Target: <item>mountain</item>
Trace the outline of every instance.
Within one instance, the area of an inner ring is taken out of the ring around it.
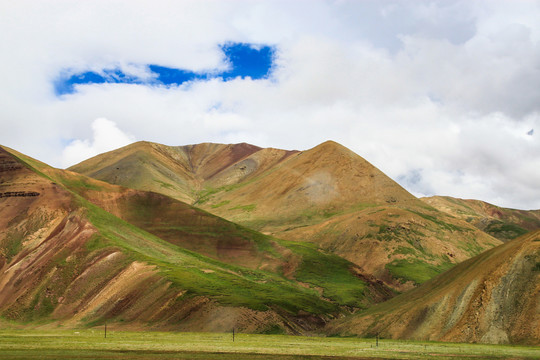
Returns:
[[[114,184],[138,189],[155,191],[190,203],[209,212],[257,231],[287,240],[313,243],[354,263],[365,273],[399,291],[410,289],[460,262],[502,243],[466,221],[436,209],[416,198],[367,161],[348,149],[332,141],[328,141],[308,151],[294,151],[261,148],[247,144],[203,144],[173,147],[145,142],[136,143],[117,150],[96,156],[70,168],[70,170]]]
[[[8,148],[0,148],[0,316],[8,321],[23,322],[29,327],[46,324],[68,326],[93,326],[107,322],[133,329],[146,328],[194,331],[229,331],[233,326],[240,331],[302,333],[319,331],[328,320],[387,299],[393,295],[392,291],[362,271],[359,267],[337,256],[325,253],[312,244],[294,243],[273,238],[235,224],[164,195],[112,185],[72,172],[55,169]]]
[[[465,220],[481,230],[503,241],[508,241],[533,230],[540,229],[540,210],[522,210],[503,208],[478,200],[467,200],[454,198],[446,196],[432,196],[434,197],[422,198],[421,200],[443,212],[447,213],[457,218]]]
[[[104,181],[137,189],[155,191],[189,203],[193,203],[204,200],[208,188],[216,188],[237,183],[242,180],[248,180],[297,152],[272,149],[263,149],[246,143],[230,145],[206,143],[194,145],[172,147],[143,141],[91,158],[68,169]],[[243,160],[242,164],[237,164]]]
[[[483,253],[460,264],[411,291],[396,297],[380,305],[375,306],[366,311],[343,320],[339,320],[329,325],[329,332],[347,335],[372,336],[379,335],[386,338],[391,338],[461,342],[506,343],[540,344],[540,252],[540,231],[534,231]]]

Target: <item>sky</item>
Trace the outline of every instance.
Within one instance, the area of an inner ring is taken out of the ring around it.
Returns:
[[[144,139],[172,146],[205,142],[234,143],[245,142],[264,147],[305,150],[328,140],[335,140],[368,160],[416,196],[445,195],[483,200],[500,206],[540,210],[540,1],[513,0],[501,1],[370,1],[366,0],[210,1],[115,1],[14,1],[0,0],[0,143],[61,169],[95,155]]]

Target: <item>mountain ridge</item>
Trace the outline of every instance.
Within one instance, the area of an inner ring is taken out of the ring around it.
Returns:
[[[264,149],[248,144],[203,144],[173,147],[152,143],[138,143],[90,159],[69,169],[98,179],[128,187],[154,191],[180,199],[190,198],[191,204],[231,221],[285,240],[312,242],[354,263],[398,291],[406,290],[427,279],[412,274],[419,265],[427,274],[435,274],[500,242],[464,221],[439,211],[416,198],[366,160],[345,147],[333,141],[327,141],[311,149],[303,151],[290,151],[275,149]],[[118,169],[125,169],[126,176],[112,176]],[[161,177],[157,177],[154,169],[159,167]],[[189,154],[193,155],[190,166],[187,160]],[[99,164],[105,161],[107,165],[100,168]],[[161,154],[168,154],[166,162]],[[374,257],[366,256],[370,252],[374,252]],[[147,152],[139,151],[142,145]],[[414,257],[422,257],[419,263]],[[153,155],[158,149],[160,155]]]

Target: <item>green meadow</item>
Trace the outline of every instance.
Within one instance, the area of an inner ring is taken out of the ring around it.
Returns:
[[[232,333],[186,333],[164,332],[129,332],[108,329],[106,339],[103,328],[80,330],[0,330],[0,359],[192,359],[257,360],[270,359],[274,360],[329,359],[495,359],[540,359],[540,348],[531,346],[519,346],[403,341],[380,339],[377,346],[375,339],[344,338],[334,337],[313,337],[278,335],[235,334],[234,343]]]

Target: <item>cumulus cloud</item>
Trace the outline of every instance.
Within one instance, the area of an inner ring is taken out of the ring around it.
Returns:
[[[134,137],[126,134],[120,130],[114,122],[103,118],[96,118],[92,124],[92,139],[76,139],[71,141],[64,149],[62,155],[62,164],[65,168],[71,166],[96,155],[125,146],[135,141]]]
[[[540,141],[536,133],[526,134],[540,126],[540,1],[532,1],[352,1],[163,1],[149,5],[143,1],[94,1],[75,4],[71,1],[31,2],[4,2],[0,4],[0,33],[11,35],[0,38],[0,47],[10,50],[0,52],[0,142],[58,167],[108,149],[99,145],[101,135],[88,136],[91,123],[104,116],[130,135],[102,141],[119,146],[135,139],[178,145],[202,142],[243,142],[290,149],[307,149],[331,138],[352,149],[417,195],[439,194],[482,199],[499,205],[522,208],[540,208]],[[214,79],[175,86],[148,86],[140,84],[78,84],[75,93],[58,97],[54,93],[54,81],[62,71],[78,72],[120,68],[127,74],[148,79],[153,76],[144,65],[152,64],[195,71],[217,71],[228,66],[219,46],[231,41],[275,46],[275,72],[267,80],[237,79],[230,81]]]

